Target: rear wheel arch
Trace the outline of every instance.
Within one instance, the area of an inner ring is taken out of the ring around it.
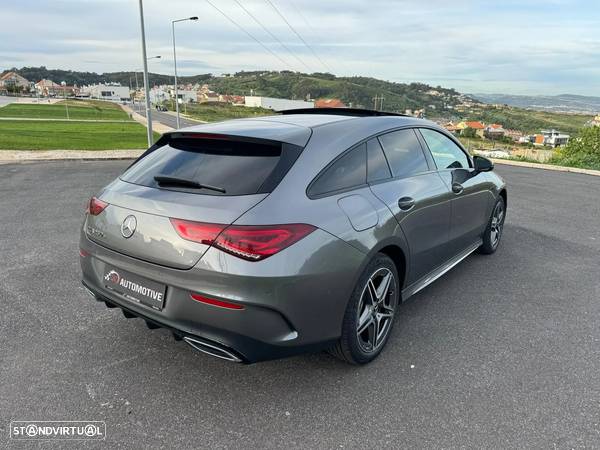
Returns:
[[[407,264],[407,259],[405,253],[402,248],[397,245],[392,244],[379,249],[376,253],[381,253],[389,257],[394,262],[399,278],[399,287],[401,291],[403,289],[406,278],[408,265]]]
[[[499,191],[499,195],[503,198],[504,202],[505,209],[506,209],[508,205],[507,198],[507,192],[506,188],[502,188],[500,192]]]

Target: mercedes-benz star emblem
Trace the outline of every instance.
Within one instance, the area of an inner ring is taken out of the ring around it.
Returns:
[[[137,225],[137,220],[135,216],[131,215],[128,215],[124,220],[121,226],[121,233],[124,238],[130,238],[134,233],[136,229]]]

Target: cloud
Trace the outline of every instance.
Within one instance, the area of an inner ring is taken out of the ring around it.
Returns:
[[[234,72],[238,70],[283,69],[325,71],[322,61],[338,75],[363,75],[404,82],[417,81],[452,87],[468,92],[552,93],[561,92],[600,95],[600,36],[596,31],[600,16],[600,8],[593,8],[585,0],[510,0],[499,3],[474,0],[370,0],[271,0],[312,48],[307,48],[265,0],[239,0],[272,34],[267,33],[232,0],[211,0],[219,8],[278,56],[273,56],[203,0],[144,0],[148,55],[161,54],[163,59],[150,61],[150,70],[172,74],[171,19],[198,15],[200,21],[176,23],[178,67],[181,74]],[[50,2],[21,0],[3,5],[3,26],[0,30],[1,66],[44,65],[54,68],[97,71],[138,70],[141,66],[138,3],[128,0],[61,0]]]

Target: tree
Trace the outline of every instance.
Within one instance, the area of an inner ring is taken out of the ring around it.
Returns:
[[[595,126],[582,129],[578,137],[573,139],[564,147],[557,150],[552,160],[553,163],[569,166],[586,168],[600,170],[600,127]]]
[[[464,129],[463,129],[461,133],[461,136],[468,138],[474,138],[478,137],[474,128],[468,127]]]

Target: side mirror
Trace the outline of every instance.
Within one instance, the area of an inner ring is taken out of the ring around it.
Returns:
[[[474,167],[475,171],[480,172],[488,172],[493,170],[494,169],[494,165],[492,161],[487,158],[480,156],[475,156],[473,157]]]

